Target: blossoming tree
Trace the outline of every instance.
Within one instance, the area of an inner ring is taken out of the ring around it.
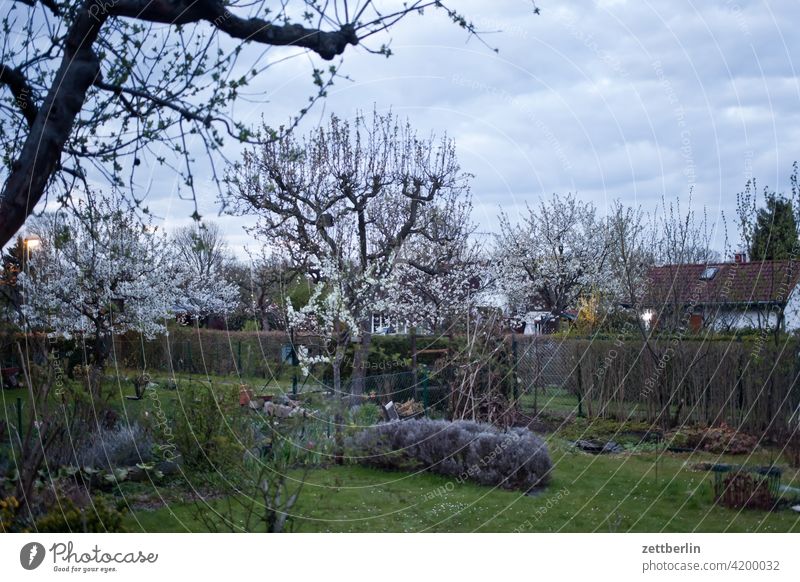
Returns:
[[[426,229],[410,240],[398,262],[398,282],[394,318],[403,319],[410,325],[430,333],[447,333],[457,322],[468,323],[474,309],[494,282],[481,245],[475,239],[475,226],[471,219],[472,204],[469,196],[459,192],[443,198],[426,209]]]
[[[512,310],[521,311],[534,307],[546,310],[556,315],[576,306],[579,298],[605,286],[609,275],[606,268],[609,246],[606,222],[598,217],[594,204],[581,202],[572,194],[562,197],[554,196],[535,207],[528,207],[519,224],[512,224],[507,213],[501,213],[500,232],[497,238],[497,258],[498,282],[508,298]]]
[[[408,123],[400,123],[392,114],[374,113],[371,119],[359,115],[349,122],[332,115],[329,122],[304,138],[291,137],[250,151],[228,174],[230,203],[235,212],[257,214],[256,235],[287,258],[296,269],[307,274],[317,288],[303,315],[319,319],[332,345],[334,377],[348,343],[358,341],[353,364],[352,394],[357,398],[363,391],[366,360],[371,341],[371,316],[397,297],[391,290],[396,284],[398,259],[409,242],[428,228],[426,208],[443,197],[466,192],[468,176],[461,171],[451,139],[420,138]]]
[[[168,253],[164,234],[139,220],[134,209],[107,197],[101,197],[95,201],[79,205],[78,213],[60,212],[43,216],[31,229],[41,238],[41,245],[31,254],[28,273],[23,274],[24,305],[22,310],[26,323],[68,337],[77,335],[94,339],[91,355],[94,367],[102,368],[110,353],[112,336],[135,330],[149,338],[166,331],[166,321],[177,305],[192,305],[195,313],[224,312],[230,307],[234,288],[220,279],[212,278],[201,280],[192,269]]]

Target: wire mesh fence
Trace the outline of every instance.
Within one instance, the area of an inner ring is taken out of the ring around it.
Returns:
[[[291,365],[282,355],[282,350],[290,342],[286,332],[231,332],[191,328],[180,328],[160,337],[150,340],[133,333],[115,338],[111,360],[117,367],[144,370],[165,370],[170,372],[269,378],[277,377],[286,372]],[[318,351],[319,338],[296,337],[295,343],[307,346],[312,354]]]
[[[778,345],[757,339],[706,341],[702,339],[668,337],[651,340],[646,347],[641,341],[626,338],[572,339],[542,336],[515,338],[516,366],[522,405],[532,410],[550,412],[561,416],[571,414],[639,421],[670,426],[693,424],[712,426],[722,423],[753,434],[779,432],[797,421],[800,399],[800,351],[794,339]]]
[[[543,336],[535,337],[514,338],[515,370],[519,395],[519,405],[524,409],[535,413],[544,412],[560,416],[583,413],[580,401],[572,385],[572,376],[575,367],[571,364],[571,349],[562,342]]]
[[[367,376],[365,380],[365,396],[384,404],[390,401],[397,402],[404,402],[412,400],[421,404],[425,411],[431,410],[442,411],[446,409],[449,391],[446,385],[440,379],[433,377],[426,371],[419,371],[415,374],[412,370],[397,373]]]

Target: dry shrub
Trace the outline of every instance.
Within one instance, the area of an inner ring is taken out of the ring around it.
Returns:
[[[719,454],[750,454],[757,446],[759,441],[756,437],[741,432],[723,423],[715,427],[685,427],[667,434],[668,441],[677,446]]]
[[[769,487],[768,482],[765,478],[743,472],[733,472],[725,477],[723,481],[723,490],[717,497],[717,501],[720,505],[733,509],[749,508],[767,510],[774,506],[774,499]]]
[[[395,406],[400,417],[411,417],[425,413],[423,404],[412,399],[410,399]]]
[[[494,317],[490,317],[476,326],[472,335],[467,337],[464,349],[449,356],[445,361],[439,363],[444,367],[436,373],[444,379],[450,396],[449,409],[449,418],[456,420],[465,420],[490,423],[498,426],[507,427],[515,425],[516,418],[513,394],[515,381],[514,362],[511,343],[507,341],[501,321]]]
[[[149,462],[153,460],[152,448],[153,444],[152,436],[137,423],[129,425],[120,425],[112,429],[102,429],[92,434],[85,444],[77,454],[77,463],[80,467],[104,468],[126,467]]]
[[[355,461],[372,467],[413,471],[426,470],[463,481],[470,480],[481,484],[525,491],[548,483],[552,465],[545,442],[526,429],[516,428],[503,431],[491,425],[467,421],[448,422],[440,420],[418,419],[385,423],[367,429],[351,437],[348,442],[348,451]]]

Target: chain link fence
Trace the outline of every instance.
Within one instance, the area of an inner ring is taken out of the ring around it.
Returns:
[[[543,412],[559,416],[583,413],[581,403],[576,394],[574,384],[574,366],[572,362],[572,348],[563,342],[546,336],[525,336],[511,338],[515,359],[515,369],[519,394],[519,406],[526,411],[536,413]]]

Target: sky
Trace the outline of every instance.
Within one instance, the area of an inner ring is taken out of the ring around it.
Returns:
[[[343,72],[350,80],[338,79],[326,100],[305,117],[298,131],[308,131],[332,113],[349,118],[359,111],[390,109],[409,120],[421,132],[453,137],[462,168],[472,174],[473,218],[483,233],[495,232],[500,208],[513,217],[544,194],[573,192],[596,205],[602,214],[615,198],[652,212],[661,199],[688,201],[719,224],[724,213],[731,231],[736,195],[750,178],[779,191],[787,191],[793,161],[800,156],[800,93],[794,55],[800,55],[800,38],[792,27],[800,17],[800,5],[794,0],[763,1],[731,0],[571,0],[538,0],[541,15],[535,15],[530,0],[457,1],[452,3],[473,22],[496,53],[434,11],[409,17],[390,32],[392,55],[389,59],[357,47],[346,52]],[[237,103],[237,117],[278,125],[297,112],[313,89],[307,56],[273,66],[251,90],[263,99]],[[193,208],[175,195],[177,181],[159,171],[152,182],[149,204],[169,228],[188,222]],[[202,200],[201,213],[221,224],[235,252],[254,244],[242,227],[254,221],[237,217],[214,217],[220,209],[211,188]],[[226,153],[235,160],[238,146],[229,145]]]

